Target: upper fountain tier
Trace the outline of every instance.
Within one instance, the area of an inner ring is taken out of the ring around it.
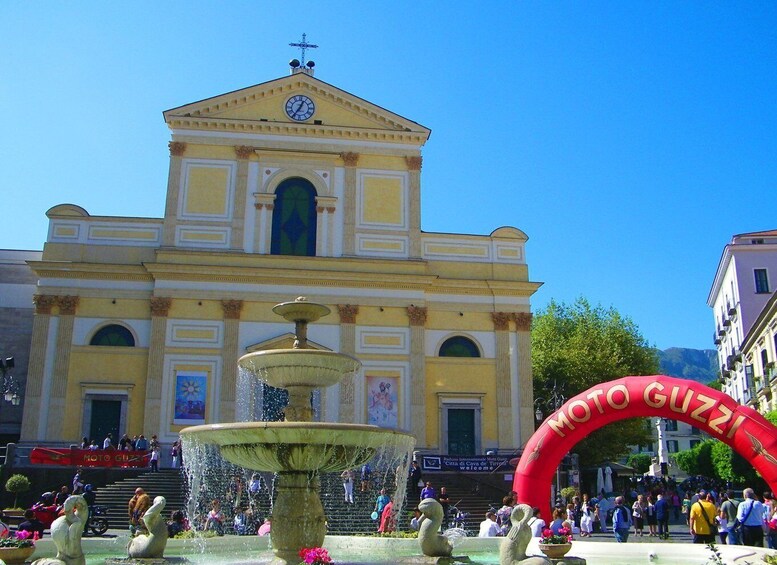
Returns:
[[[285,411],[286,420],[308,422],[314,420],[310,401],[310,394],[314,389],[328,387],[338,383],[347,375],[359,370],[361,363],[351,356],[335,352],[310,349],[307,343],[307,325],[330,313],[330,309],[324,305],[308,302],[303,296],[294,301],[279,304],[272,309],[287,320],[295,323],[295,340],[293,349],[283,349],[262,351],[246,354],[237,361],[240,368],[250,371],[271,386],[286,389],[289,394],[289,403]]]

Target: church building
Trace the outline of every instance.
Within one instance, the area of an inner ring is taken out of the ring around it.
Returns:
[[[359,373],[313,397],[318,419],[373,424],[412,432],[420,452],[475,456],[489,450],[508,452],[524,444],[534,431],[530,339],[530,298],[541,284],[529,280],[525,249],[527,236],[515,227],[499,227],[488,235],[422,232],[420,204],[422,153],[430,129],[314,77],[312,67],[295,66],[288,76],[168,110],[163,114],[171,134],[164,218],[96,216],[76,204],[58,204],[48,210],[49,230],[41,259],[28,262],[37,277],[31,359],[28,367],[21,435],[22,443],[62,445],[87,437],[101,443],[107,433],[157,435],[162,443],[171,444],[186,425],[234,421],[246,413],[245,394],[239,390],[238,358],[251,351],[291,347],[293,326],[272,312],[273,305],[300,297],[329,306],[332,313],[309,327],[310,346],[354,355],[364,364]],[[249,410],[268,420],[279,415],[269,388]]]

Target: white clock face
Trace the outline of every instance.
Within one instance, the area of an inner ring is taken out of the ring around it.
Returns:
[[[315,104],[309,97],[302,95],[295,95],[288,99],[285,105],[286,114],[292,119],[296,121],[303,121],[308,119],[315,113]]]

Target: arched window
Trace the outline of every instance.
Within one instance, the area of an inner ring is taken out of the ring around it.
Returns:
[[[440,348],[439,357],[480,357],[480,353],[476,344],[470,339],[463,336],[457,336],[447,339]]]
[[[301,178],[290,178],[282,182],[277,188],[273,211],[272,224],[271,254],[278,255],[315,256],[316,244],[316,190],[310,182]]]
[[[135,342],[133,335],[126,327],[116,324],[111,324],[102,328],[95,333],[90,342],[91,346],[112,346],[135,347]]]

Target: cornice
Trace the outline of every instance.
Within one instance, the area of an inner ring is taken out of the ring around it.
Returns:
[[[207,130],[228,132],[326,138],[371,141],[395,143],[407,143],[420,146],[424,144],[427,138],[425,134],[411,131],[362,128],[324,124],[319,125],[313,124],[270,121],[263,121],[185,116],[171,116],[167,123],[171,129],[183,129],[199,131]]]

